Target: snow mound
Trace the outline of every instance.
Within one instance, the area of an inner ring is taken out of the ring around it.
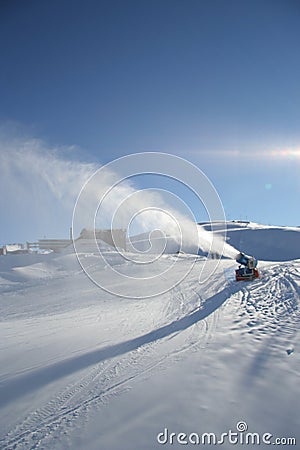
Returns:
[[[227,242],[240,251],[255,256],[258,260],[273,261],[286,261],[300,259],[300,227],[289,227],[262,225],[257,223],[245,221],[233,221],[225,223],[223,222],[213,222],[213,231],[224,236],[226,230]],[[206,230],[211,231],[212,227],[210,223],[202,223],[201,226]]]
[[[236,229],[229,229],[227,233],[227,238],[229,243],[240,250],[245,253],[254,255],[258,260],[275,261],[286,261],[300,258],[300,229],[284,227],[270,227],[266,228],[257,226],[258,227],[248,227]]]

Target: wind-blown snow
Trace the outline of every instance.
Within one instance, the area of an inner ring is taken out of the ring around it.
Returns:
[[[134,224],[135,234],[159,231],[162,236],[171,236],[181,250],[196,253],[200,249],[204,252],[223,254],[234,259],[238,251],[228,243],[224,243],[222,236],[218,237],[200,226],[196,226],[194,218],[188,209],[184,215],[169,205],[160,191],[148,189],[142,190],[137,189],[130,180],[126,180],[110,189],[119,178],[119,174],[115,173],[108,168],[102,171],[100,181],[91,185],[85,184],[99,168],[94,164],[77,161],[66,157],[74,152],[76,148],[51,148],[39,139],[19,139],[4,141],[0,139],[0,160],[1,168],[0,187],[3,192],[7,192],[7,196],[2,196],[0,200],[1,209],[6,211],[5,220],[11,224],[23,222],[24,240],[33,240],[40,235],[68,237],[70,224],[69,219],[78,193],[82,187],[84,191],[84,203],[77,215],[78,219],[74,225],[74,236],[78,237],[82,229],[87,227],[87,223],[94,224],[95,212],[99,206],[100,199],[104,196],[96,218],[95,226],[99,228],[120,228],[129,229]],[[65,157],[59,157],[58,153],[63,153]],[[163,239],[160,244],[165,246]]]

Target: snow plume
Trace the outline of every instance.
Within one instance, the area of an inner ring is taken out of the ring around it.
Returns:
[[[31,240],[44,237],[53,238],[67,238],[72,221],[72,214],[75,203],[76,218],[72,235],[77,237],[83,228],[124,228],[130,236],[144,233],[148,236],[149,244],[147,248],[160,253],[172,242],[172,249],[195,253],[200,249],[205,252],[221,254],[234,258],[238,252],[230,246],[219,236],[204,229],[196,224],[192,213],[176,195],[162,190],[149,189],[137,190],[130,179],[122,180],[122,176],[108,169],[101,168],[101,174],[96,183],[89,183],[99,166],[95,164],[82,162],[75,159],[78,153],[76,147],[63,147],[51,148],[41,140],[33,139],[21,139],[5,140],[0,138],[0,158],[1,170],[0,185],[2,194],[0,201],[1,211],[5,211],[2,221],[2,243]],[[79,202],[75,202],[80,191]]]
[[[236,248],[224,241],[224,238],[219,234],[207,231],[202,227],[198,224],[198,239],[199,247],[202,251],[206,252],[210,252],[212,254],[223,255],[228,258],[235,259],[239,253],[239,252]]]
[[[206,253],[224,255],[234,259],[239,252],[227,243],[221,235],[214,232],[209,232],[196,223],[194,216],[187,206],[175,194],[159,189],[147,189],[137,190],[131,182],[108,168],[103,168],[91,178],[82,189],[74,213],[73,229],[75,237],[79,234],[82,228],[88,228],[92,230],[96,228],[126,229],[127,235],[132,236],[141,235],[141,237],[133,238],[130,249],[145,252],[163,253],[165,251],[181,251],[197,254],[199,249]],[[135,242],[147,244],[135,246]],[[175,204],[178,208],[169,206]]]
[[[93,164],[88,164],[70,160],[70,155],[77,152],[74,147],[67,147],[51,148],[39,139],[8,139],[0,136],[0,165],[1,169],[0,186],[1,191],[0,206],[2,213],[2,232],[0,237],[2,242],[34,240],[45,236],[49,237],[68,238],[71,224],[71,216],[75,201],[81,186],[96,168]]]

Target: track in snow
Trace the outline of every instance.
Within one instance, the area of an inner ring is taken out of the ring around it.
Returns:
[[[179,315],[177,319],[150,332],[133,339],[72,358],[29,374],[30,380],[23,377],[10,382],[17,399],[25,385],[41,389],[49,379],[53,380],[78,372],[77,381],[71,382],[60,392],[56,393],[48,403],[34,411],[4,437],[0,442],[2,449],[45,448],[50,440],[59,435],[61,440],[63,435],[68,443],[68,435],[78,420],[86,418],[90,407],[101,406],[111,398],[131,388],[134,383],[149,376],[156,370],[162,370],[165,365],[184,355],[185,351],[205,345],[212,328],[216,326],[215,314],[224,302],[232,296],[240,296],[240,307],[235,322],[235,327],[253,334],[260,341],[266,336],[271,339],[280,334],[287,337],[289,343],[295,328],[295,321],[299,322],[299,312],[300,274],[297,266],[290,264],[273,265],[264,271],[263,279],[248,283],[231,284],[204,302],[203,302],[198,285],[190,286],[190,295],[193,290],[195,297],[194,305],[200,302],[200,307],[196,307],[180,317],[180,314],[185,312],[186,303],[191,299],[179,288],[175,291],[176,305]],[[171,297],[166,312],[172,317],[172,299]]]

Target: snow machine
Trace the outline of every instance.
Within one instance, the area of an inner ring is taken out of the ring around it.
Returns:
[[[256,278],[259,278],[259,273],[256,267],[257,267],[257,260],[252,256],[248,256],[242,253],[239,253],[236,258],[237,263],[240,263],[239,268],[235,271],[236,277],[236,281],[245,281],[252,280]]]

